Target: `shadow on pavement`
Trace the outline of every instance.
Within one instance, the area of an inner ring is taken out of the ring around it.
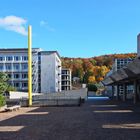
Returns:
[[[40,140],[97,140],[136,140],[140,140],[140,105],[135,106],[131,104],[113,101],[107,100],[88,100],[83,106],[79,107],[43,107],[35,109],[8,119],[6,120],[0,121],[0,140]]]

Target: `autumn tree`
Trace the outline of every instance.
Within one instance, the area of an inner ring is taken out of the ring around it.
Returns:
[[[107,73],[108,72],[109,72],[112,67],[113,62],[115,58],[134,58],[136,57],[136,53],[129,53],[127,54],[116,54],[104,55],[96,57],[88,58],[67,58],[69,57],[62,58],[62,66],[66,68],[70,68],[72,71],[72,77],[79,77],[82,82],[87,83],[93,82],[95,77],[95,83],[97,83],[103,80],[103,79]]]
[[[95,76],[89,76],[88,81],[88,83],[96,83],[96,81]]]

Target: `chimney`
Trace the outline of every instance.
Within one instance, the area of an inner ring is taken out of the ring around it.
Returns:
[[[138,34],[137,39],[137,57],[140,57],[140,34]]]

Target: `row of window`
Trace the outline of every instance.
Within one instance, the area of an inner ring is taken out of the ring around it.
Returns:
[[[17,73],[13,74],[8,74],[8,76],[11,80],[13,78],[16,79],[20,79],[18,78],[27,79],[28,78],[28,74],[24,73],[26,74],[22,74]]]
[[[5,70],[3,69],[8,70],[28,70],[28,64],[7,64],[3,65],[5,64],[0,64],[0,70]]]
[[[124,59],[120,60],[117,60],[117,64],[127,64],[133,61],[133,59]]]
[[[26,82],[22,83],[18,82],[14,82],[16,83],[13,83],[13,86],[17,88],[27,88],[28,87],[28,83]]]
[[[62,87],[62,90],[70,90],[70,87],[69,87],[65,86],[67,87]]]
[[[4,60],[9,61],[14,61],[12,60],[17,61],[23,60],[21,61],[27,61],[28,60],[28,56],[0,56],[0,61],[6,61]]]
[[[62,81],[62,85],[70,85],[70,82],[66,81],[68,82],[64,81],[66,82]]]
[[[71,73],[68,71],[62,70],[62,74],[70,75],[69,74]]]
[[[70,79],[70,75],[62,75],[62,79]]]
[[[118,61],[132,61],[134,59],[132,58],[121,58],[123,59],[120,58],[115,59]]]

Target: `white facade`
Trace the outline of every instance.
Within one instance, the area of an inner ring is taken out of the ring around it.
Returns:
[[[41,52],[41,92],[44,93],[61,92],[61,61],[58,54],[56,53],[58,52]]]
[[[71,90],[71,70],[70,69],[62,68],[62,73],[61,71],[62,78],[61,87],[62,85],[62,90]]]

